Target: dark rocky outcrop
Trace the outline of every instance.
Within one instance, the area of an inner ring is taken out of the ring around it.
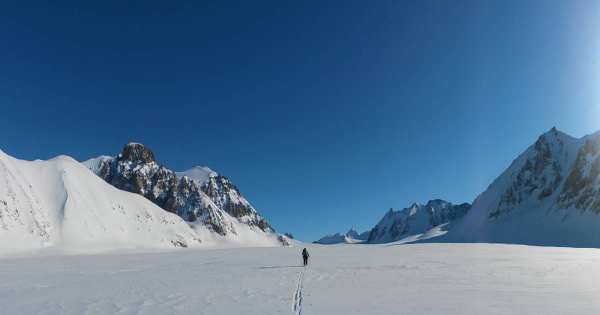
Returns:
[[[156,163],[152,151],[140,144],[128,143],[123,147],[123,152],[114,159],[104,162],[98,175],[108,183],[120,189],[139,194],[150,200],[165,210],[176,214],[187,220],[194,218],[198,219],[215,232],[222,235],[236,234],[234,227],[223,215],[219,208],[211,202],[200,186],[189,178],[178,179],[174,172]]]
[[[92,165],[88,166],[100,177],[110,184],[120,189],[141,195],[150,200],[165,210],[176,214],[190,222],[201,222],[215,232],[222,235],[237,234],[230,216],[242,223],[252,227],[256,227],[267,233],[275,233],[267,221],[262,217],[256,211],[240,193],[238,189],[224,176],[214,173],[209,176],[206,182],[198,182],[185,175],[179,176],[174,172],[163,165],[158,164],[152,151],[139,143],[127,143],[120,154],[114,158],[103,157],[95,159],[102,166]]]

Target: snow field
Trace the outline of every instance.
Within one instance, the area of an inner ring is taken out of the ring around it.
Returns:
[[[296,243],[295,247],[182,250],[159,252],[139,252],[70,256],[36,256],[0,260],[0,313],[13,314],[102,314],[106,313],[125,314],[400,314],[596,314],[600,308],[600,250],[492,244],[455,244],[313,245]],[[301,249],[307,247],[311,255],[311,265],[305,269],[301,265]]]

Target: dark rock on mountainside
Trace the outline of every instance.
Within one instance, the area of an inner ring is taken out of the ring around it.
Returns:
[[[240,198],[244,200],[239,193],[238,189],[224,177],[219,175],[214,177],[207,183],[203,185],[186,176],[180,178],[171,170],[162,165],[158,165],[151,150],[138,143],[128,143],[124,147],[122,152],[116,158],[104,161],[98,172],[98,176],[117,188],[142,195],[167,211],[177,214],[185,220],[192,221],[198,220],[215,232],[222,235],[237,234],[234,225],[223,213],[227,213],[244,224],[257,227],[265,232],[273,233],[274,231],[267,222],[247,203],[239,202]]]

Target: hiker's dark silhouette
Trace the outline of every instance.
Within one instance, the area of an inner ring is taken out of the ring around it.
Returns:
[[[306,266],[308,264],[308,260],[310,256],[306,248],[304,248],[302,252],[304,266]]]

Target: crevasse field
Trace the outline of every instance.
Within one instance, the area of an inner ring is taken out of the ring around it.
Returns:
[[[117,253],[97,255],[48,255],[0,259],[0,312],[4,314],[219,314],[598,314],[600,310],[600,250],[489,244],[339,245],[306,245],[311,255],[311,265],[305,268],[300,266],[302,245],[297,243],[292,248],[254,248],[187,250],[152,252]]]

